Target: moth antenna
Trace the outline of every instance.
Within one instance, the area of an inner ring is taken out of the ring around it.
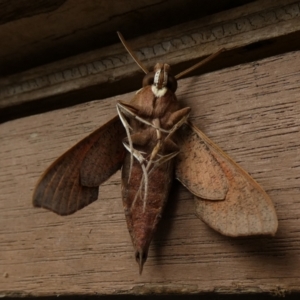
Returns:
[[[127,43],[122,35],[118,30],[117,32],[118,36],[123,45],[127,51],[133,59],[137,64],[144,72],[146,74],[150,72],[148,70],[137,57]]]
[[[201,61],[193,66],[176,75],[175,78],[176,79],[178,80],[179,79],[187,74],[200,67],[212,60],[219,55],[224,51],[227,49],[223,48],[221,49],[215,53],[212,54]]]

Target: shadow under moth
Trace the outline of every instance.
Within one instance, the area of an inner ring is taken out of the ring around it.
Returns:
[[[149,72],[137,58],[119,33],[121,41],[130,54],[146,74],[143,80],[143,86],[130,102],[118,101],[117,106],[118,115],[75,145],[50,165],[38,182],[33,195],[33,206],[48,209],[60,215],[69,215],[88,205],[98,199],[99,186],[122,167],[122,198],[128,228],[135,251],[135,257],[141,273],[148,254],[150,244],[166,203],[174,178],[178,179],[195,197],[197,214],[206,224],[222,234],[233,237],[255,235],[275,235],[278,225],[277,216],[271,199],[252,177],[240,167],[195,126],[188,119],[191,108],[181,107],[175,95],[177,87],[177,79],[214,57],[218,53],[209,57],[195,66],[175,76],[170,73],[170,65],[162,63],[155,64],[153,72]]]

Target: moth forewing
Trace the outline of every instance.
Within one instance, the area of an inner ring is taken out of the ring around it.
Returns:
[[[56,160],[47,168],[37,184],[33,196],[33,206],[46,208],[60,215],[69,215],[86,206],[98,199],[98,193],[99,185],[106,180],[120,168],[123,162],[125,151],[122,143],[122,139],[125,135],[125,131],[118,117],[115,117],[85,138],[79,142]]]
[[[180,149],[178,156],[176,157],[175,176],[190,192],[199,197],[211,200],[224,200],[227,194],[229,187],[229,183],[220,165],[211,153],[206,143],[197,136],[194,132],[189,129],[188,125],[183,125],[178,131],[174,138]]]
[[[228,190],[224,201],[211,201],[204,197],[195,197],[197,214],[204,222],[217,231],[224,235],[235,237],[239,236],[262,235],[275,235],[278,225],[277,215],[271,199],[255,180],[218,147],[202,132],[194,125],[190,123],[185,129],[190,137],[200,143],[204,142],[207,146],[211,154],[219,164],[221,168],[221,172],[225,175],[228,183]]]

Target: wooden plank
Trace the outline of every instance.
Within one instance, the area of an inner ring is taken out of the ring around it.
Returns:
[[[133,49],[137,49],[137,56],[151,67],[158,61],[168,62],[173,68],[180,64],[187,64],[200,59],[224,47],[228,50],[239,48],[269,39],[282,37],[294,33],[300,32],[300,1],[286,0],[274,1],[267,0],[256,2],[181,25],[176,26],[129,41]],[[118,93],[135,89],[136,85],[130,83],[129,79],[141,72],[126,52],[122,45],[118,43],[92,52],[86,53],[0,79],[0,108],[7,108],[44,98],[57,96],[72,92],[71,99],[74,104],[74,98],[84,99],[82,94],[73,94],[84,89],[86,94],[88,88],[93,89],[93,96],[86,95],[85,99],[103,98],[108,92],[108,86],[114,84],[113,93]],[[237,60],[237,56],[244,57],[245,51],[239,54],[228,51],[223,61]],[[217,60],[216,65],[221,63]]]
[[[129,99],[133,94],[122,95],[101,101],[97,101],[5,123],[0,126],[1,143],[0,148],[0,248],[0,296],[53,295],[135,294],[170,293],[182,294],[203,293],[262,293],[283,294],[300,291],[300,235],[299,231],[300,195],[299,175],[300,171],[299,133],[300,129],[300,85],[300,65],[295,63],[300,60],[300,52],[293,52],[180,81],[178,95],[183,104],[193,107],[191,119],[210,137],[257,180],[273,199],[279,217],[279,230],[275,237],[254,237],[235,239],[222,236],[210,229],[196,217],[192,197],[179,183],[174,184],[173,191],[163,219],[150,249],[148,261],[145,265],[143,275],[139,276],[130,238],[126,228],[120,193],[120,173],[116,174],[101,187],[98,201],[71,216],[61,217],[42,209],[34,209],[31,204],[32,191],[41,172],[60,154],[116,114],[114,105],[118,99]]]
[[[73,0],[13,1],[3,0],[0,4],[0,39],[2,43],[0,50],[0,76],[11,74],[81,53],[113,44],[119,41],[114,32],[121,29],[128,38],[134,37],[189,21],[211,14],[238,6],[254,0],[241,0],[237,1],[225,0],[221,2],[217,0],[203,0],[199,3],[192,0],[169,0],[165,1],[155,0],[149,0],[137,1],[133,0],[104,2],[95,0]]]

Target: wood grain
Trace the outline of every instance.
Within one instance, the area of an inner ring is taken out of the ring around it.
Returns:
[[[193,60],[199,61],[206,56],[224,48],[231,50],[251,45],[255,43],[262,43],[268,40],[290,35],[300,32],[300,1],[284,0],[277,1],[265,0],[261,2],[256,1],[250,4],[219,13],[143,36],[129,41],[132,48],[136,50],[138,58],[146,63],[150,69],[158,61],[167,61],[174,68],[179,64],[194,64]],[[122,91],[128,91],[128,85],[134,86],[130,80],[140,72],[138,67],[129,56],[119,41],[117,44],[71,57],[9,76],[0,78],[0,109],[12,107],[48,97],[56,97],[73,92],[73,101],[76,96],[75,92],[79,92],[83,89],[91,89],[93,92],[89,99],[99,99],[108,94],[107,87],[108,83],[118,85]],[[248,52],[244,49],[239,53],[226,52],[228,56],[224,61],[237,60]],[[56,18],[61,18],[60,13],[58,16],[54,15],[51,23],[54,27]],[[76,7],[72,7],[72,14],[78,14]],[[141,77],[135,77],[138,83]],[[120,90],[114,87],[113,91]],[[117,29],[122,31],[122,27]],[[7,40],[4,35],[3,40]],[[133,88],[138,88],[136,84]]]
[[[0,76],[11,74],[27,69],[98,48],[110,45],[118,41],[115,31],[122,29],[122,32],[131,38],[198,18],[250,2],[252,0],[241,0],[237,1],[225,0],[221,2],[217,0],[202,0],[200,4],[192,0],[148,0],[138,1],[132,0],[113,2],[93,0],[46,0],[34,1],[20,0],[16,1],[2,0],[0,4],[0,39],[2,43],[0,50]],[[152,21],[155,15],[155,22]]]
[[[42,209],[33,209],[31,202],[31,196],[36,182],[43,171],[55,158],[116,114],[115,101],[130,99],[133,93],[4,123],[0,127],[0,191],[0,296],[7,296],[84,294],[89,295],[101,294],[202,293],[262,293],[283,294],[299,291],[300,245],[299,217],[300,209],[300,117],[300,65],[296,62],[300,60],[300,52],[292,52],[263,60],[179,81],[178,99],[193,109],[191,119],[211,138],[258,181],[274,201],[279,219],[279,229],[275,238],[257,237],[235,239],[224,237],[210,229],[196,217],[192,195],[178,183],[174,185],[167,209],[150,250],[143,275],[139,276],[129,235],[127,231],[121,202],[120,173],[116,174],[100,188],[99,200],[73,215],[66,217],[61,217]]]

